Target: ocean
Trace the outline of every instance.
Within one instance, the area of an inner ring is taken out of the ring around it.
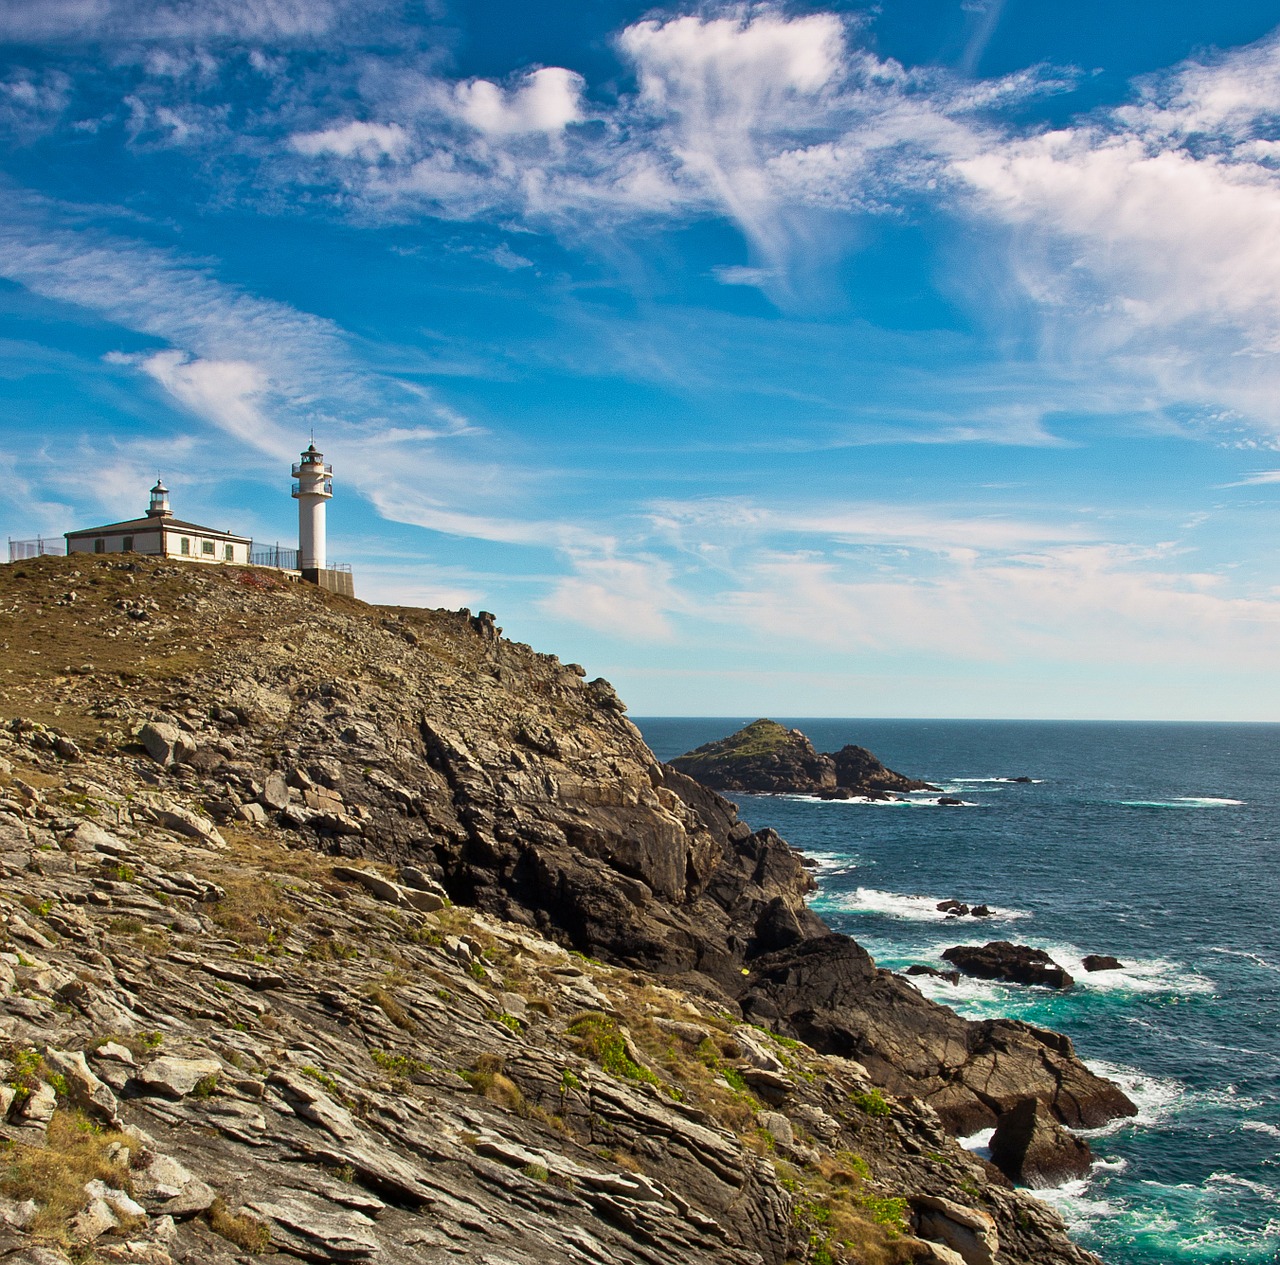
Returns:
[[[941,952],[950,945],[1008,939],[1045,949],[1077,979],[1066,992],[976,981],[917,980],[928,995],[970,1017],[1010,1016],[1067,1032],[1088,1064],[1121,1083],[1141,1109],[1138,1117],[1088,1134],[1096,1160],[1089,1178],[1040,1195],[1063,1214],[1076,1241],[1113,1265],[1271,1265],[1280,1260],[1280,725],[777,719],[806,733],[820,751],[857,742],[900,772],[927,779],[965,802],[961,807],[937,806],[937,795],[917,794],[906,804],[870,804],[776,796],[734,796],[752,828],[771,826],[818,864],[819,891],[811,904],[833,927],[858,939],[884,968],[901,969],[916,962],[942,966]],[[658,758],[667,759],[735,731],[752,718],[636,719]],[[992,906],[995,918],[948,920],[934,906],[947,897]],[[1115,955],[1126,969],[1089,974],[1080,959],[1090,953]]]

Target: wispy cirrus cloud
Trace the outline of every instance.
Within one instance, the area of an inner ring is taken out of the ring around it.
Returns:
[[[100,233],[78,233],[58,224],[58,207],[11,198],[0,234],[0,274],[38,294],[89,311],[126,330],[164,343],[154,351],[110,353],[107,363],[151,379],[177,407],[242,446],[241,464],[248,470],[255,455],[283,463],[314,426],[342,453],[346,474],[387,517],[457,535],[516,544],[597,548],[598,533],[525,515],[520,504],[534,474],[500,455],[486,440],[485,433],[417,383],[371,367],[354,337],[334,323],[218,280],[212,267],[150,246]],[[477,513],[471,506],[482,497],[491,512]],[[472,442],[481,448],[457,451]]]

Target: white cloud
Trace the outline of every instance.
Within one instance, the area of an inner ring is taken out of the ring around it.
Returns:
[[[1224,485],[1230,487],[1262,486],[1265,485],[1280,484],[1280,470],[1269,470],[1265,471],[1258,471],[1247,474],[1237,481]]]
[[[787,638],[842,653],[923,654],[969,664],[992,663],[1158,667],[1268,668],[1280,630],[1280,602],[1274,596],[1230,595],[1219,576],[1161,568],[1162,551],[1095,543],[1023,553],[956,555],[946,572],[925,576],[906,566],[873,569],[821,554],[760,551],[738,574],[739,586],[721,594],[711,609],[725,622],[750,626],[766,639]]]
[[[239,41],[265,40],[294,41],[326,34],[340,22],[344,9],[367,7],[337,0],[172,0],[168,3],[151,3],[147,0],[38,0],[0,5],[0,38],[17,42],[56,41],[87,43],[103,40],[114,41],[215,39]]]
[[[534,132],[554,134],[582,118],[581,97],[583,82],[581,76],[564,68],[545,67],[528,74],[516,89],[505,90],[495,83],[481,79],[458,84],[453,91],[458,116],[476,130],[491,136],[508,136]]]
[[[250,447],[266,451],[283,461],[291,456],[295,443],[263,413],[261,402],[270,385],[262,367],[246,361],[217,361],[193,359],[178,351],[163,351],[140,360],[140,369],[157,382],[187,410],[210,421]]]
[[[712,273],[717,281],[725,285],[763,287],[778,277],[777,270],[736,265],[726,265],[713,268]]]
[[[298,153],[308,156],[329,154],[344,158],[358,158],[367,162],[374,162],[383,157],[398,159],[405,151],[409,139],[404,129],[396,124],[381,124],[353,121],[345,124],[314,132],[294,134],[289,139],[289,146]]]
[[[558,581],[549,595],[538,603],[541,609],[557,618],[629,641],[646,642],[668,642],[676,635],[668,616],[686,604],[673,586],[671,566],[658,558],[637,558],[578,558],[575,564],[575,573]]]

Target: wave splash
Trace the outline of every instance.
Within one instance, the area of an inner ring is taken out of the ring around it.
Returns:
[[[1029,911],[991,906],[991,917],[952,917],[936,907],[943,898],[925,895],[910,895],[862,887],[852,892],[831,896],[821,902],[820,908],[847,913],[870,913],[914,922],[951,922],[958,926],[979,928],[983,925],[995,922],[1020,920],[1033,917]]]

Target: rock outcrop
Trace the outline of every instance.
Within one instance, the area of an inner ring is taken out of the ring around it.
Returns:
[[[810,794],[830,798],[890,798],[906,792],[938,789],[921,780],[909,778],[885,767],[868,749],[848,744],[833,755],[819,754],[801,730],[790,730],[771,720],[761,718],[726,738],[702,746],[671,761],[672,767],[712,789],[729,792]]]
[[[1093,972],[1125,969],[1123,963],[1113,956],[1107,955],[1090,954],[1085,956],[1081,961],[1087,972]]]
[[[1056,989],[1073,988],[1074,978],[1042,950],[1005,941],[992,941],[983,946],[970,945],[956,946],[943,951],[943,959],[954,964],[962,973],[978,978],[1041,986]]]
[[[992,1162],[1012,1180],[1022,1185],[1044,1189],[1058,1186],[1067,1181],[1087,1176],[1092,1162],[1091,1150],[1087,1142],[1064,1129],[1040,1101],[1029,1097],[1018,1103],[998,1120],[990,1145]]]
[[[1034,1095],[1065,1123],[1095,1124],[1132,1109],[1117,1088],[1087,1072],[1064,1038],[1016,1023],[971,1024],[923,997],[806,909],[813,882],[798,855],[770,830],[752,832],[721,796],[654,760],[609,684],[502,638],[493,621],[458,613],[375,608],[258,570],[78,556],[0,568],[0,715],[0,1116],[19,1162],[0,1187],[0,1251],[40,1241],[53,1253],[92,1242],[104,1261],[222,1263],[268,1247],[310,1260],[682,1261],[774,1265],[825,1243],[821,1207],[835,1207],[883,1260],[946,1259],[948,1235],[995,1241],[1006,1265],[1085,1264],[1057,1219],[951,1140]],[[64,1153],[73,1185],[61,1221],[13,1175]],[[71,1163],[81,1118],[102,1128],[91,1172]]]

